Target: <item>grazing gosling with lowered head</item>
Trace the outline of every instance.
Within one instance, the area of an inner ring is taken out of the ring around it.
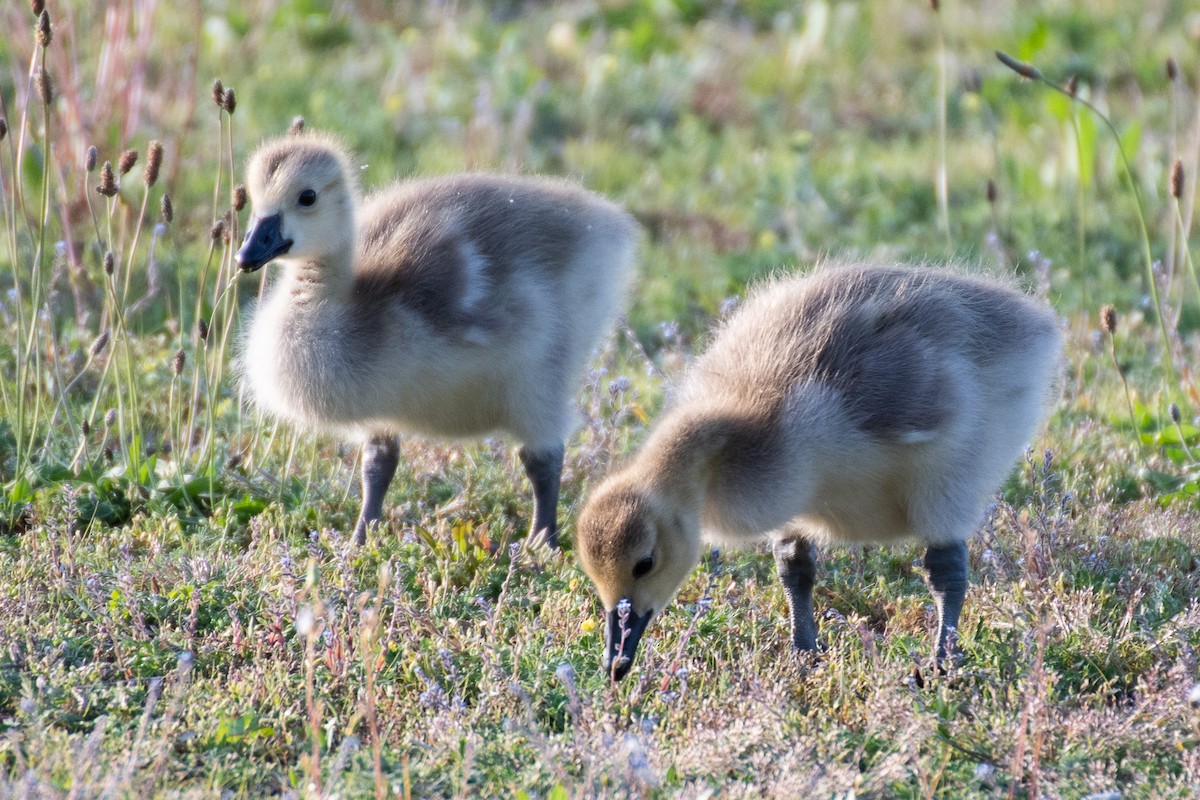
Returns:
[[[268,141],[251,156],[246,184],[254,213],[236,261],[247,273],[275,260],[284,267],[249,323],[242,345],[240,375],[256,405],[269,413],[308,428],[328,430],[362,439],[362,504],[355,539],[363,544],[369,526],[381,519],[383,498],[399,463],[397,434],[405,432],[461,439],[503,430],[521,442],[520,456],[535,495],[531,531],[557,547],[557,504],[565,440],[573,423],[573,394],[587,359],[618,310],[638,237],[637,224],[622,209],[574,184],[556,179],[473,174],[397,182],[358,201],[349,152],[332,137],[305,134]]]
[[[1056,316],[1048,306],[992,280],[933,269],[899,266],[843,265],[805,277],[783,277],[757,288],[723,325],[705,354],[689,370],[670,408],[632,461],[605,479],[587,501],[577,524],[577,556],[596,587],[608,614],[604,666],[617,680],[627,673],[646,626],[668,604],[700,558],[702,537],[734,546],[769,537],[791,612],[792,649],[806,652],[818,648],[811,594],[815,578],[814,544],[886,542],[914,536],[928,544],[924,560],[939,617],[935,651],[939,663],[950,656],[968,581],[967,539],[980,523],[986,504],[1045,417],[1062,349]]]

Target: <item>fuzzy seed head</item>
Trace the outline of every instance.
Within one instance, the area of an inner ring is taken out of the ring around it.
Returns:
[[[222,103],[221,105],[228,114],[233,115],[236,108],[236,95],[233,88],[229,87],[224,90]]]
[[[940,10],[940,0],[929,0],[929,4],[932,11],[937,12]]]
[[[174,354],[172,361],[172,368],[174,375],[178,376],[182,373],[186,362],[186,356],[184,350],[180,349]]]
[[[1176,82],[1179,76],[1178,67],[1177,63],[1173,57],[1168,57],[1165,64],[1166,76],[1169,82],[1173,83]]]
[[[164,151],[163,145],[158,140],[152,140],[148,148],[147,161],[143,177],[147,188],[154,186],[158,179]]]
[[[36,39],[38,44],[45,49],[52,43],[53,35],[49,15],[47,11],[43,8],[38,17],[36,28]]]
[[[216,219],[211,227],[210,232],[211,239],[215,242],[224,238],[225,233],[226,223],[224,218]]]
[[[1105,304],[1100,311],[1100,320],[1102,329],[1111,335],[1115,333],[1117,327],[1118,319],[1117,313],[1114,307],[1110,304]]]
[[[34,16],[39,16],[43,13],[45,5],[44,0],[31,0],[30,4],[31,10]]]
[[[106,251],[103,257],[103,269],[106,275],[112,276],[115,270],[115,257],[112,251]]]
[[[97,165],[98,157],[98,151],[97,147],[93,145],[88,148],[85,157],[85,168],[88,173],[94,172]]]
[[[996,203],[998,196],[997,188],[994,180],[989,179],[986,184],[986,189],[985,191],[987,202],[994,205]]]
[[[96,187],[96,191],[102,195],[111,198],[117,194],[119,187],[111,161],[106,161],[102,167],[100,184]]]
[[[85,437],[89,435],[91,430],[91,426],[89,420],[85,418],[81,422],[81,432]]]
[[[1175,403],[1170,403],[1168,410],[1171,421],[1176,425],[1180,425],[1182,420],[1181,408]]]
[[[233,191],[233,207],[235,211],[239,212],[244,209],[247,202],[247,190],[244,185],[238,184]]]
[[[202,343],[207,343],[209,336],[209,327],[207,322],[202,318],[197,321],[197,336]]]
[[[103,449],[103,456],[106,462],[110,464],[114,462],[114,452],[111,446],[105,446]]]
[[[134,150],[130,149],[122,152],[119,158],[118,165],[119,172],[123,176],[128,173],[137,162],[138,158],[138,153]]]
[[[220,79],[215,79],[212,85],[212,98],[214,102],[218,107],[223,108],[224,104],[224,87]]]
[[[288,129],[288,134],[294,136],[299,135],[304,131],[305,123],[304,116],[298,115],[293,118]]]
[[[107,329],[99,334],[92,344],[89,351],[91,358],[95,358],[104,350],[108,343],[111,334]]]
[[[109,408],[106,412],[104,418],[104,423],[106,428],[110,428],[115,424],[117,417],[117,413],[115,408]]]
[[[52,105],[54,100],[54,89],[53,80],[43,64],[36,75],[35,82],[37,92],[44,105],[48,107]]]
[[[173,204],[169,193],[164,193],[160,201],[161,219],[164,224],[169,224],[173,221],[174,215]]]
[[[0,118],[0,141],[7,137],[8,127],[7,122],[4,118]]]
[[[996,51],[997,58],[1006,66],[1022,77],[1031,80],[1038,80],[1042,77],[1040,71],[1035,67],[1029,64],[1017,60],[1000,51]]]
[[[1185,176],[1184,167],[1181,160],[1177,158],[1173,165],[1170,176],[1170,189],[1172,197],[1177,200],[1182,198],[1185,186]]]

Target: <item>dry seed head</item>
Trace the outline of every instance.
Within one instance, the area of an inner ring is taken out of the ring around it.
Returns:
[[[243,185],[239,184],[234,188],[233,195],[233,206],[234,210],[240,212],[245,206],[247,202],[247,188]]]
[[[1166,61],[1166,74],[1168,81],[1174,83],[1178,78],[1178,68],[1177,63],[1173,57],[1168,57]]]
[[[989,179],[986,184],[986,199],[989,204],[994,204],[997,200],[998,194],[996,185],[993,180]]]
[[[40,16],[43,11],[45,5],[44,0],[31,0],[30,4],[31,10],[34,16]]]
[[[940,10],[940,0],[929,0],[929,4],[932,11],[937,12]]]
[[[174,215],[173,204],[169,193],[164,193],[160,201],[161,219],[164,224],[170,224],[173,220]]]
[[[116,178],[111,161],[106,161],[103,166],[101,172],[101,183],[96,187],[96,191],[102,195],[110,198],[116,195],[119,187]]]
[[[115,257],[112,251],[106,251],[103,257],[103,269],[106,275],[111,276],[113,275],[115,268]]]
[[[85,418],[81,422],[81,431],[84,436],[89,436],[91,428],[89,420]]]
[[[293,136],[301,134],[303,132],[305,125],[305,121],[303,116],[297,114],[293,119],[288,129],[288,134]]]
[[[47,11],[43,8],[38,17],[36,28],[36,39],[38,44],[45,49],[52,43],[53,35],[49,15]]]
[[[1100,311],[1100,320],[1102,329],[1111,335],[1114,334],[1117,327],[1118,319],[1116,309],[1110,304],[1105,304]]]
[[[186,361],[186,356],[184,350],[179,349],[175,354],[172,360],[172,367],[173,371],[176,376],[180,375],[183,371]]]
[[[1171,403],[1168,409],[1169,415],[1172,421],[1175,425],[1180,425],[1182,420],[1181,410],[1177,403]]]
[[[1078,80],[1077,76],[1073,74],[1067,80],[1064,88],[1068,95],[1073,98],[1077,96],[1078,86]]]
[[[138,154],[136,150],[129,149],[122,152],[119,158],[118,165],[119,172],[123,176],[128,173],[137,162],[138,158]]]
[[[1184,168],[1181,159],[1177,158],[1173,165],[1170,176],[1170,189],[1172,197],[1178,200],[1182,198],[1185,185],[1185,177]]]
[[[224,88],[220,79],[215,79],[212,86],[212,98],[217,107],[224,108]]]
[[[90,173],[94,171],[96,167],[98,158],[98,149],[93,145],[88,148],[85,157],[85,166],[86,172]]]
[[[0,141],[2,141],[7,135],[8,128],[6,119],[0,117]]]
[[[236,95],[233,87],[224,89],[222,106],[227,113],[231,115],[233,114],[236,108]]]
[[[114,454],[113,450],[111,446],[105,446],[103,449],[103,454],[105,461],[111,464],[114,460]]]
[[[1040,71],[1035,67],[1029,64],[1017,60],[1000,51],[995,51],[998,59],[1006,66],[1011,69],[1022,77],[1031,80],[1038,80],[1042,77]]]
[[[36,76],[35,81],[37,92],[44,105],[48,107],[53,104],[54,98],[54,91],[53,80],[43,64]]]
[[[215,242],[220,240],[224,237],[226,224],[224,217],[219,219],[215,220],[211,227],[210,232],[211,239]]]
[[[207,343],[209,335],[209,327],[207,322],[202,318],[197,321],[197,334],[200,341],[204,343]]]
[[[109,331],[106,329],[94,340],[89,350],[91,358],[95,358],[104,350],[108,343],[110,335]]]
[[[117,413],[115,408],[109,408],[106,412],[104,418],[104,423],[106,428],[110,428],[115,424],[117,417]]]
[[[152,187],[157,181],[162,162],[164,149],[162,143],[156,140],[152,140],[148,148],[147,161],[143,177],[147,188]]]

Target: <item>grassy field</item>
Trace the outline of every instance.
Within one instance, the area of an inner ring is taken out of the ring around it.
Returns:
[[[266,0],[257,3],[47,2],[48,30],[24,2],[0,8],[0,91],[5,135],[0,144],[0,328],[0,797],[488,797],[1188,798],[1200,795],[1200,430],[1197,426],[1200,297],[1193,229],[1200,144],[1200,15],[1188,2],[984,3],[605,0],[577,3]],[[825,552],[817,592],[822,659],[798,665],[787,654],[786,606],[767,552],[712,553],[644,641],[633,674],[617,685],[600,673],[602,610],[570,552],[575,514],[590,483],[637,444],[712,323],[758,276],[808,267],[824,253],[966,263],[1017,274],[1059,308],[1069,340],[1063,394],[1046,432],[1006,484],[971,549],[972,581],[961,630],[962,664],[941,678],[929,671],[932,607],[915,547]],[[565,554],[520,545],[531,505],[512,441],[408,442],[388,500],[389,529],[359,549],[349,541],[358,502],[356,447],[273,424],[242,404],[231,370],[241,308],[255,300],[262,274],[237,277],[231,261],[249,212],[235,202],[247,153],[295,118],[343,137],[360,157],[367,187],[401,175],[484,169],[569,175],[627,205],[647,230],[627,318],[598,354],[579,396],[581,428],[568,447],[562,507]],[[1103,331],[1098,310],[1113,306],[1116,329]],[[1007,69],[994,50],[1023,62]]]

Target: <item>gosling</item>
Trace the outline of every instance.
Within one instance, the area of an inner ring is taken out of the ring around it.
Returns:
[[[573,394],[587,359],[618,310],[639,232],[631,217],[614,204],[566,180],[475,174],[396,182],[359,200],[350,153],[332,137],[307,134],[268,141],[253,154],[247,167],[247,186],[254,213],[236,260],[245,273],[275,260],[284,267],[247,326],[240,355],[241,379],[256,406],[303,428],[329,431],[362,440],[362,504],[355,528],[356,541],[364,544],[368,527],[381,520],[383,500],[399,462],[398,433],[459,439],[506,431],[522,444],[519,455],[534,491],[531,532],[557,548],[557,507],[565,440],[574,420]]]
[[[690,368],[671,407],[631,462],[605,479],[586,503],[577,524],[577,557],[596,587],[608,615],[603,669],[618,680],[628,673],[641,636],[700,560],[701,539],[734,546],[769,538],[790,609],[792,650],[815,651],[818,642],[812,602],[816,545],[890,542],[913,536],[927,544],[924,560],[939,622],[934,649],[939,667],[951,656],[968,580],[967,540],[982,521],[983,509],[1048,413],[1062,350],[1056,316],[1048,306],[992,280],[929,268],[850,264],[822,269],[811,276],[779,278],[755,290],[720,329],[707,352]]]

